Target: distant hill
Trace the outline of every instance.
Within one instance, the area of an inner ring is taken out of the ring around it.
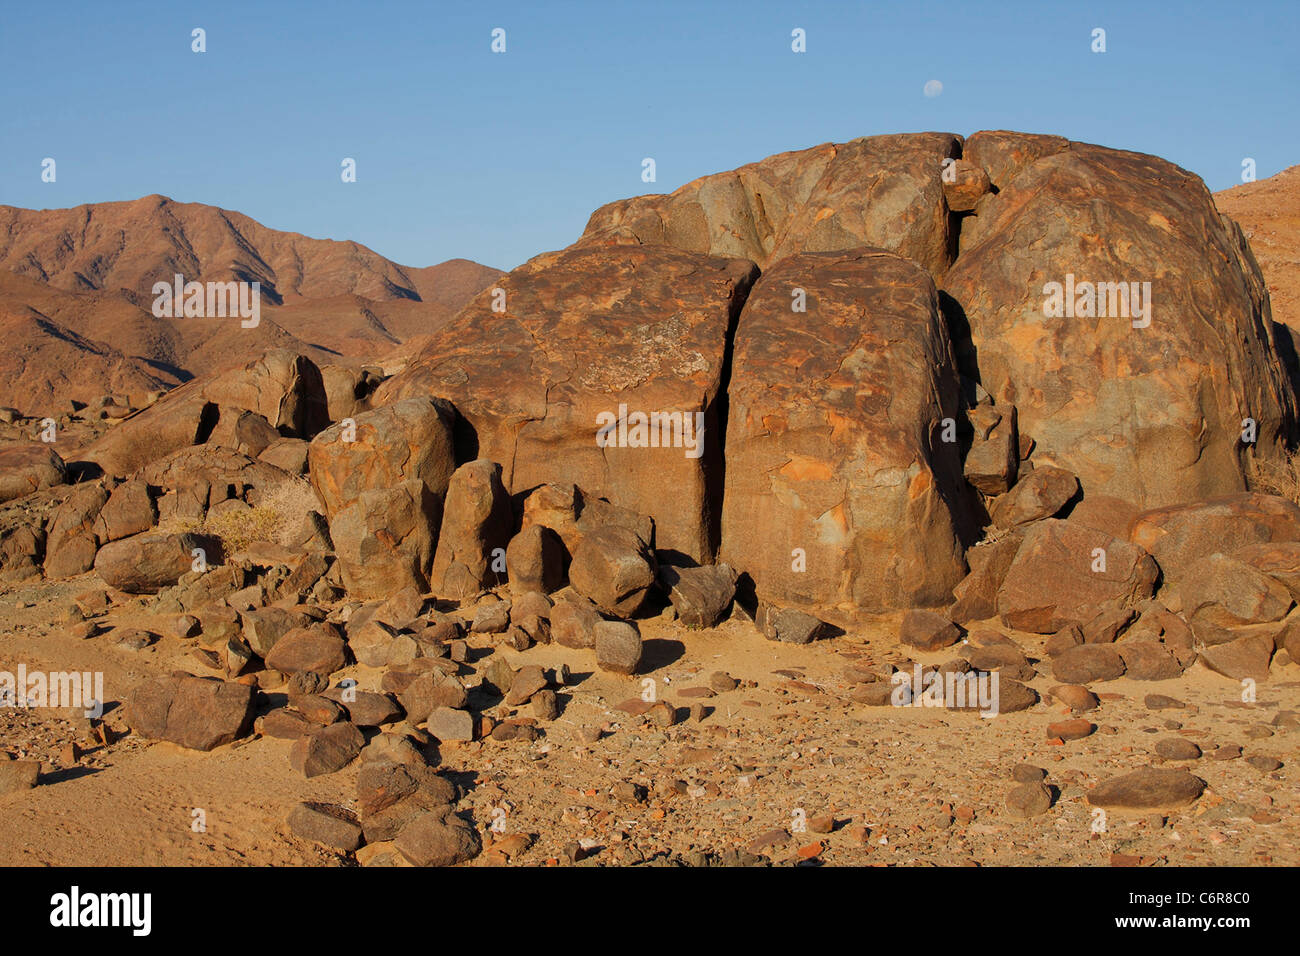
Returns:
[[[268,228],[240,213],[155,195],[132,201],[90,204],[69,209],[31,210],[0,205],[0,332],[8,346],[0,356],[0,403],[30,414],[68,399],[88,401],[107,393],[136,395],[177,384],[199,374],[244,364],[270,346],[300,350],[319,363],[353,364],[373,360],[437,329],[501,272],[461,258],[421,269],[399,265],[354,242],[320,240]],[[260,282],[261,324],[247,330],[232,318],[156,318],[152,313],[154,284],[180,273],[186,281]]]
[[[1215,194],[1216,204],[1220,211],[1232,217],[1242,226],[1268,283],[1274,319],[1300,332],[1300,165],[1288,168],[1269,178],[1237,186]]]

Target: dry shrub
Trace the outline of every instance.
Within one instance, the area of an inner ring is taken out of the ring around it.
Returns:
[[[202,522],[191,519],[174,519],[166,523],[168,531],[206,534],[220,539],[225,554],[234,554],[258,542],[269,542],[280,545],[289,545],[299,532],[307,513],[320,510],[320,503],[308,479],[295,477],[263,488],[257,504],[245,509],[234,509],[206,515]]]
[[[1247,470],[1248,484],[1251,490],[1278,496],[1300,505],[1300,453],[1288,453],[1284,459],[1251,457],[1248,461]]]

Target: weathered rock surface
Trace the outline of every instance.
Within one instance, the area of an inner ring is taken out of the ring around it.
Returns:
[[[1020,428],[1033,436],[1040,456],[1078,475],[1085,492],[1118,496],[1149,508],[1243,490],[1242,420],[1253,417],[1259,427],[1256,454],[1276,458],[1296,429],[1296,403],[1274,342],[1266,299],[1251,291],[1259,271],[1245,259],[1201,179],[1159,158],[1078,143],[1048,143],[1016,134],[982,133],[975,155],[990,163],[990,180],[1005,180],[963,227],[960,256],[942,282],[960,324],[969,323],[971,341],[957,343],[964,373],[974,372],[997,404],[1016,405]],[[1117,302],[1119,284],[1150,283],[1141,318]],[[1085,283],[1102,285],[1108,301],[1087,306]],[[1074,292],[1069,313],[1049,300],[1054,290],[1064,300],[1067,285]],[[1187,274],[1200,277],[1195,289],[1181,280]],[[1079,235],[1096,237],[1080,245]]]
[[[752,576],[760,598],[792,606],[873,609],[946,605],[965,571],[960,530],[969,519],[957,442],[943,442],[944,420],[959,416],[959,385],[947,332],[930,277],[910,262],[878,250],[795,256],[777,263],[756,283],[737,328],[727,433],[726,493],[722,518],[722,559]],[[807,316],[791,312],[793,290],[806,292]]]
[[[1189,572],[1197,561],[1216,553],[1229,553],[1250,545],[1300,541],[1300,506],[1279,497],[1254,493],[1245,493],[1149,510],[1136,517],[1128,539],[1148,551],[1156,559],[1167,581],[1176,583]]]
[[[865,137],[843,144],[825,144],[805,150],[779,154],[735,170],[700,178],[667,195],[642,196],[608,204],[593,212],[579,244],[615,241],[670,245],[690,252],[750,259],[764,268],[798,253],[831,252],[873,245],[913,260],[937,276],[941,275],[951,260],[952,237],[941,174],[943,161],[958,156],[961,138],[944,132]]]

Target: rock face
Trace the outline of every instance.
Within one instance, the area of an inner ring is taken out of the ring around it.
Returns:
[[[489,289],[432,336],[427,347],[406,371],[383,384],[373,398],[374,405],[410,397],[440,396],[453,402],[466,424],[460,458],[486,458],[502,464],[502,482],[511,494],[551,482],[574,482],[591,495],[654,517],[661,547],[676,549],[703,563],[714,555],[722,490],[719,403],[729,334],[756,271],[748,261],[703,258],[666,248],[622,246],[572,249],[538,256],[500,280],[505,312],[493,311],[494,297]]]
[[[957,343],[964,372],[978,379],[998,404],[1017,405],[1020,428],[1035,438],[1038,456],[1077,473],[1085,492],[1117,496],[1149,508],[1243,490],[1242,421],[1252,417],[1259,427],[1256,454],[1273,458],[1296,431],[1296,404],[1273,340],[1267,301],[1254,294],[1259,275],[1198,178],[1158,158],[1076,143],[1060,144],[1014,134],[981,133],[970,138],[974,157],[981,158],[998,190],[963,227],[960,256],[943,281],[956,327],[969,323],[970,341]],[[1143,312],[1137,319],[1116,306],[1118,287],[1105,286],[1106,308],[1088,308],[1086,284],[1138,284]],[[1074,302],[1057,309],[1049,282],[1074,291]],[[1195,286],[1182,280],[1196,274]]]
[[[615,241],[669,245],[692,253],[750,259],[764,267],[801,252],[830,252],[874,245],[915,261],[935,275],[941,275],[951,261],[953,238],[941,175],[944,159],[957,158],[962,140],[951,133],[923,133],[869,137],[776,155],[735,170],[703,177],[668,195],[642,196],[605,205],[592,214],[579,244]]]
[[[55,485],[63,484],[67,478],[66,466],[62,459],[47,442],[8,446],[0,450],[0,502],[12,500]]]
[[[244,734],[251,727],[254,711],[254,688],[243,684],[193,677],[183,678],[163,677],[136,687],[126,702],[128,722],[133,731],[146,738],[167,740],[187,748],[206,751],[231,742]]]
[[[946,329],[931,279],[913,264],[880,250],[796,256],[780,261],[759,280],[741,316],[731,382],[721,559],[752,576],[759,594],[777,603],[875,609],[946,604],[965,571],[960,529],[967,520],[966,491],[957,443],[943,441],[944,419],[955,421],[959,413],[958,380]],[[790,311],[798,289],[806,293],[807,315]]]
[[[1129,608],[1152,596],[1159,571],[1155,561],[1143,549],[1095,530],[1057,519],[1045,519],[1029,529],[1005,577],[998,597],[997,608],[1004,625],[1037,633],[1053,633],[1070,624],[1084,625],[1094,618],[1099,607],[1113,602]]]

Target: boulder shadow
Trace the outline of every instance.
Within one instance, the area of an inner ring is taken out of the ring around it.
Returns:
[[[681,659],[685,654],[686,647],[682,642],[670,639],[653,638],[643,641],[641,664],[638,672],[647,672],[657,670],[672,664]]]

